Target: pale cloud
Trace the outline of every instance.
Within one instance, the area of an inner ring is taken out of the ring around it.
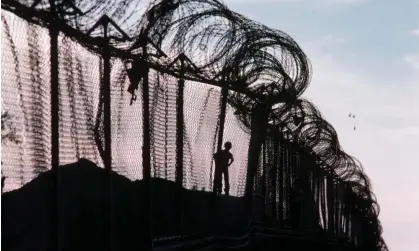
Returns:
[[[409,33],[413,36],[419,36],[419,28],[413,30]]]
[[[419,70],[419,54],[408,54],[403,57],[403,60],[407,63],[412,67],[417,70]]]
[[[396,250],[412,251],[416,249],[419,232],[419,198],[415,193],[419,188],[419,171],[416,158],[419,147],[419,89],[419,72],[412,68],[412,72],[406,80],[391,77],[391,75],[397,76],[397,72],[391,73],[391,69],[383,69],[383,73],[387,78],[386,82],[380,82],[384,78],[371,75],[367,75],[343,65],[336,54],[329,54],[326,48],[319,46],[318,42],[300,43],[313,64],[313,75],[312,82],[303,96],[309,98],[320,110],[325,117],[335,128],[339,136],[343,149],[360,160],[373,185],[373,190],[377,197],[381,210],[380,219],[383,225],[385,239],[390,248]],[[418,57],[410,54],[405,60],[416,65]],[[350,112],[357,114],[355,120],[348,117]],[[353,130],[355,124],[357,129]],[[408,204],[410,206],[399,206]]]

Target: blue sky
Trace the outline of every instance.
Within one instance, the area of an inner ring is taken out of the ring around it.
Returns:
[[[307,54],[313,66],[313,76],[311,84],[303,95],[313,101],[338,132],[342,146],[346,151],[359,159],[371,180],[381,208],[380,218],[384,228],[384,237],[391,250],[413,251],[419,248],[419,223],[419,166],[417,158],[419,151],[419,0],[291,0],[225,0],[230,8],[268,26],[279,29],[291,35]],[[349,112],[357,114],[355,119],[348,119]],[[353,130],[355,124],[358,130]]]
[[[369,70],[379,73],[382,67],[395,67],[402,71],[404,67],[394,62],[408,52],[418,51],[417,40],[411,39],[409,31],[419,28],[419,16],[418,12],[419,6],[419,1],[413,0],[396,1],[392,0],[273,0],[258,1],[254,0],[227,0],[226,2],[236,11],[244,14],[266,25],[280,29],[294,37],[297,42],[302,42],[329,35],[345,40],[345,51],[340,48],[331,48],[331,52],[338,52],[340,62],[356,67],[361,59],[365,63],[371,65]]]

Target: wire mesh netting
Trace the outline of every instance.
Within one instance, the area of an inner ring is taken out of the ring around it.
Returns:
[[[60,165],[72,163],[83,157],[89,159],[101,165],[101,163],[95,143],[94,136],[94,119],[97,108],[98,96],[100,79],[98,63],[101,59],[96,55],[89,53],[68,38],[61,38],[59,41],[59,83],[60,81],[59,90],[59,103],[60,111],[59,115],[60,161]]]
[[[12,114],[12,121],[21,143],[6,142],[3,146],[3,172],[8,177],[4,191],[15,189],[23,185],[35,177],[37,173],[50,169],[50,144],[51,138],[50,123],[49,45],[48,30],[30,24],[6,12],[2,12],[3,37],[2,74],[3,83],[2,94],[2,109]],[[100,87],[103,76],[102,67],[102,57],[89,51],[67,37],[60,37],[59,44],[60,119],[59,123],[60,147],[60,165],[76,162],[79,158],[86,158],[103,167],[103,162],[100,151],[103,147],[103,109],[100,105]],[[212,190],[212,181],[214,165],[212,157],[216,150],[220,108],[220,89],[196,82],[187,81],[185,87],[184,111],[185,115],[184,136],[184,188],[208,191]],[[130,102],[131,96],[126,92],[129,82],[126,72],[126,67],[121,60],[115,59],[112,63],[111,81],[112,85],[112,151],[113,169],[131,179],[142,179],[142,105],[141,100]],[[174,181],[176,165],[176,110],[178,90],[177,78],[151,71],[150,76],[150,105],[152,140],[152,176]],[[230,105],[227,109],[224,139],[233,143],[232,152],[236,160],[231,167],[231,194],[236,195],[243,194],[247,149],[249,135],[242,130]]]
[[[2,110],[2,114],[7,112],[10,116],[10,126],[14,131],[17,141],[2,140],[2,172],[11,179],[6,180],[5,190],[15,189],[34,178],[37,174],[49,168],[50,164],[49,144],[50,140],[49,84],[48,47],[40,46],[49,42],[48,32],[2,11]]]
[[[256,178],[255,193],[259,201],[263,200],[262,205],[254,204],[254,210],[261,219],[268,218],[283,228],[293,228],[297,226],[302,229],[318,230],[325,229],[336,236],[346,237],[355,243],[359,243],[361,237],[358,233],[359,229],[350,196],[348,196],[349,184],[331,175],[327,170],[319,169],[316,162],[316,157],[309,153],[299,145],[285,141],[281,138],[276,140],[272,138],[265,142],[261,164]]]
[[[220,108],[220,90],[198,82],[186,81],[184,93],[185,93],[184,107],[185,121],[184,128],[183,165],[184,175],[183,186],[189,189],[211,191],[212,187],[212,179],[214,170],[213,155],[216,150]],[[177,154],[176,143],[176,112],[178,89],[177,79],[166,75],[159,75],[153,72],[150,79],[153,83],[150,92],[152,136],[152,176],[175,181],[176,159]],[[243,181],[243,169],[246,165],[247,147],[249,136],[239,127],[230,107],[227,113],[227,121],[225,129],[225,140],[232,142],[233,146],[238,146],[231,151],[237,160],[230,168],[232,189],[232,194],[238,195],[243,193],[243,184],[238,182]]]

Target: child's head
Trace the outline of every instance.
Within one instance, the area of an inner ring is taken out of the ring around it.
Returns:
[[[230,142],[225,142],[224,146],[226,150],[230,150],[232,147],[232,143]]]

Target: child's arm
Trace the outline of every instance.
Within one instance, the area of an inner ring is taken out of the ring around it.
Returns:
[[[227,165],[230,166],[234,161],[233,155],[232,154],[230,157],[230,163]]]

